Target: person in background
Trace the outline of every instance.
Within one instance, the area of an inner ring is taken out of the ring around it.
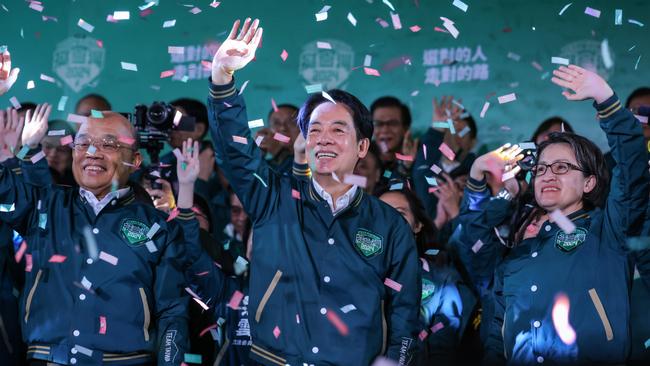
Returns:
[[[76,185],[72,172],[72,151],[71,144],[61,145],[61,139],[67,136],[72,137],[76,132],[71,125],[64,121],[60,120],[54,120],[49,122],[49,128],[48,135],[44,137],[41,143],[52,177],[53,182],[56,184],[72,186]]]
[[[75,107],[75,114],[88,117],[92,114],[92,110],[99,111],[109,111],[112,109],[111,105],[107,99],[103,96],[95,93],[91,93],[86,95],[80,99],[77,103]]]
[[[564,119],[558,116],[554,116],[547,119],[542,122],[537,128],[533,134],[530,141],[534,142],[537,146],[548,139],[548,135],[553,132],[574,132],[572,126]]]
[[[268,119],[272,135],[265,137],[273,140],[273,144],[278,146],[279,150],[270,154],[271,158],[267,160],[272,168],[281,173],[290,174],[294,158],[293,146],[296,139],[300,133],[297,122],[298,108],[290,104],[282,104],[277,106],[277,109],[273,109],[269,112]]]
[[[373,139],[380,149],[381,155],[381,163],[384,169],[390,171],[393,178],[408,178],[418,143],[412,139],[410,128],[412,122],[409,108],[398,99],[392,96],[385,96],[379,98],[373,102],[370,109],[374,125],[374,132]],[[411,157],[411,159],[399,159],[397,154],[401,154],[405,157]],[[398,175],[392,175],[393,172]]]
[[[354,171],[354,174],[366,177],[367,183],[364,189],[367,194],[374,195],[375,191],[380,184],[380,182],[384,181],[383,173],[384,173],[382,165],[380,152],[379,148],[374,141],[372,141],[368,150],[368,154],[364,158],[360,159]]]

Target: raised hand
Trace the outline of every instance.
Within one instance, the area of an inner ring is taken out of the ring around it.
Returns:
[[[28,110],[26,114],[24,126],[22,133],[22,142],[30,148],[36,148],[40,142],[46,135],[48,128],[48,119],[52,109],[51,105],[45,103],[37,105],[34,111]]]
[[[415,157],[419,144],[419,139],[412,139],[411,129],[407,130],[403,139],[401,152],[405,155]],[[408,168],[412,167],[413,161],[404,161],[404,165]]]
[[[306,154],[306,143],[305,139],[301,133],[299,133],[295,141],[293,146],[294,156],[294,162],[301,164],[307,164],[308,160]]]
[[[155,208],[164,212],[168,212],[175,208],[176,204],[173,192],[171,185],[167,180],[161,179],[157,179],[155,182],[161,184],[161,189],[146,188],[146,190],[153,199],[153,201]]]
[[[569,65],[568,67],[562,66],[552,72],[554,76],[551,80],[555,84],[568,89],[574,93],[572,93],[566,90],[561,93],[569,100],[578,100],[593,99],[598,103],[602,103],[613,95],[613,91],[606,81],[594,72],[587,70],[575,65]]]
[[[221,45],[213,58],[211,75],[213,83],[217,85],[224,85],[230,82],[233,73],[238,70],[246,66],[254,57],[262,36],[263,28],[258,28],[259,20],[255,19],[251,24],[251,19],[247,17],[241,30],[237,36],[237,32],[240,24],[240,20],[235,21],[228,37]]]
[[[16,110],[12,108],[9,108],[5,111],[0,110],[0,162],[4,161],[14,156],[16,147],[20,145],[20,138],[23,127],[24,118],[18,118],[18,114]]]
[[[13,85],[17,80],[20,69],[18,68],[11,69],[11,60],[10,53],[6,50],[0,54],[0,96],[7,92]]]
[[[458,99],[458,103],[453,103],[454,99],[453,96],[442,96],[440,102],[438,102],[437,98],[434,98],[433,103],[434,115],[433,117],[434,121],[445,121],[448,119],[455,120],[459,118],[463,111],[463,110],[459,105],[462,101]]]
[[[198,177],[200,171],[199,154],[199,142],[194,140],[194,143],[190,137],[188,140],[183,142],[181,155],[182,159],[177,158],[177,174],[179,185],[193,185]]]
[[[501,181],[502,174],[509,168],[513,168],[517,161],[523,158],[523,154],[520,154],[522,150],[518,145],[512,145],[508,143],[496,149],[481,156],[474,161],[470,171],[470,175],[473,179],[480,180],[485,179],[485,173],[489,173],[499,181]]]

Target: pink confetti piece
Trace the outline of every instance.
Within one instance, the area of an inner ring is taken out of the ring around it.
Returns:
[[[395,281],[389,278],[386,278],[384,282],[385,285],[390,288],[398,292],[400,292],[402,288],[402,285]]]
[[[393,24],[393,28],[396,30],[398,30],[402,28],[401,20],[400,19],[399,14],[390,12],[391,18],[391,20]]]
[[[414,157],[409,155],[404,155],[399,153],[395,153],[395,155],[396,159],[404,161],[412,162],[414,159]]]
[[[294,189],[292,189],[292,198],[299,200],[300,200],[301,196],[300,197],[300,192]]]
[[[424,341],[428,336],[428,334],[427,330],[423,330],[419,333],[418,337],[420,341]]]
[[[233,294],[227,306],[234,310],[238,310],[241,302],[245,295],[241,292],[236,290]]]
[[[67,135],[65,136],[60,138],[60,142],[61,146],[65,146],[73,143],[73,138],[71,135]]]
[[[203,10],[199,9],[201,8],[196,7],[192,8],[189,12],[195,15],[201,12]]]
[[[42,12],[44,8],[40,3],[36,2],[30,2],[29,8],[30,8],[38,12]]]
[[[25,269],[26,272],[31,272],[33,268],[33,262],[32,255],[30,254],[26,254],[25,256],[25,260],[26,264]]]
[[[274,112],[277,112],[278,110],[277,104],[276,103],[274,99],[272,98],[271,97],[271,101],[272,107]]]
[[[214,1],[208,5],[213,8],[217,8],[220,4],[220,2]]]
[[[105,335],[107,331],[107,324],[106,317],[104,316],[99,316],[99,320],[100,324],[99,334]]]
[[[238,136],[232,136],[234,142],[246,145],[248,144],[247,138],[246,137]]]
[[[185,48],[186,47],[174,46],[168,46],[168,53],[171,54],[184,54]]]
[[[176,206],[169,214],[168,219],[167,217],[166,222],[170,222],[171,221],[175,218],[177,217],[180,212]]]
[[[349,184],[358,186],[362,188],[365,188],[367,184],[367,178],[364,176],[357,175],[351,174],[346,174],[343,181],[345,184]]]
[[[435,333],[444,328],[444,324],[440,322],[439,322],[435,324],[430,328],[433,335],[434,332]]]
[[[217,329],[218,328],[218,324],[213,324],[205,328],[199,333],[199,337],[202,337],[211,330],[213,329]]]
[[[427,158],[427,148],[426,144],[424,144],[422,145],[423,151],[423,156],[426,161]]]
[[[635,113],[635,118],[641,123],[647,124],[648,122],[648,117],[646,116],[636,115]]]
[[[475,253],[476,253],[481,249],[484,244],[480,239],[472,246],[471,250]]]
[[[97,40],[96,43],[97,44],[99,48],[103,48],[103,41],[99,40]]]
[[[30,160],[33,164],[35,164],[39,161],[45,157],[45,153],[43,151],[39,151],[39,152],[31,157]]]
[[[118,141],[124,143],[128,145],[132,145],[135,143],[135,139],[131,137],[127,136],[119,136],[118,139]]]
[[[77,25],[81,28],[90,33],[92,33],[95,27],[81,19],[81,17],[78,21]]]
[[[143,18],[144,18],[153,13],[153,10],[149,8],[149,9],[142,10],[139,14],[140,17]]]
[[[283,62],[288,58],[288,53],[284,48],[280,56]]]
[[[160,77],[161,79],[164,78],[170,77],[174,75],[175,74],[175,70],[167,70],[162,72],[161,71]]]
[[[389,25],[386,21],[380,18],[376,18],[376,22],[380,24],[379,25],[383,28],[387,28]]]
[[[15,260],[17,263],[20,262],[27,248],[27,244],[26,241],[23,240],[18,250],[16,251],[15,256]]]
[[[575,224],[569,219],[558,209],[555,209],[549,216],[553,221],[556,224],[566,233],[569,234],[573,233],[576,229]]]
[[[441,153],[451,161],[453,161],[455,158],[455,154],[453,150],[445,143],[443,141],[439,147],[439,151],[441,151]]]
[[[487,111],[490,105],[490,103],[489,102],[485,102],[480,113],[480,118],[484,118]]]
[[[429,193],[433,193],[440,189],[440,187],[439,186],[435,186],[433,187],[429,187],[428,192]]]
[[[584,12],[586,14],[596,18],[599,18],[601,14],[601,11],[587,6]]]
[[[44,74],[40,74],[40,79],[46,81],[53,83],[55,83],[55,79],[49,76]]]
[[[284,135],[280,133],[276,132],[273,137],[276,140],[286,144],[290,142],[290,137]]]
[[[332,48],[330,43],[328,42],[321,41],[317,41],[317,48],[320,49],[327,49],[331,50]]]
[[[416,33],[420,31],[421,29],[421,27],[417,25],[415,25],[408,28],[414,33]]]
[[[201,63],[202,67],[207,70],[210,70],[212,66],[212,62],[207,60],[202,60]]]
[[[115,266],[118,262],[118,258],[110,254],[103,251],[100,251],[99,255],[99,259],[104,261],[110,264]]]
[[[327,313],[327,318],[334,326],[341,335],[346,336],[349,334],[349,328],[334,311],[328,309]]]
[[[379,77],[380,75],[379,71],[373,68],[365,67],[364,68],[364,72],[366,75],[375,76]]]
[[[10,98],[10,102],[15,109],[20,109],[22,107],[17,98],[15,96]]]
[[[515,93],[511,93],[506,95],[500,96],[498,98],[499,103],[502,104],[508,103],[516,100],[517,99]]]
[[[552,309],[552,321],[557,334],[565,345],[571,345],[575,343],[576,339],[576,333],[569,321],[570,311],[570,301],[566,294],[561,293],[556,296],[556,299]]]
[[[458,38],[459,32],[456,27],[455,28],[454,22],[449,19],[444,17],[440,17],[441,20],[443,20],[443,27],[451,34],[454,39]]]
[[[278,326],[274,326],[276,327],[273,330],[273,334],[276,339],[280,337],[281,332]]]
[[[531,65],[536,69],[541,72],[542,70],[543,72],[543,68],[537,61],[533,61],[532,63],[531,61]]]
[[[422,263],[423,270],[427,272],[430,272],[430,267],[428,263],[425,258],[420,258],[420,259]]]
[[[443,170],[435,164],[433,164],[430,169],[431,170],[436,174],[441,174],[439,173]]]
[[[48,261],[48,262],[53,263],[63,263],[66,259],[67,257],[63,255],[55,254],[53,255],[52,255]]]

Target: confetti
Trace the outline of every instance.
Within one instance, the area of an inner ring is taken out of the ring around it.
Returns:
[[[562,342],[568,345],[574,344],[576,340],[576,332],[570,324],[569,321],[569,316],[570,304],[569,299],[565,294],[561,293],[556,296],[556,299],[552,309],[552,320],[555,329]]]
[[[449,19],[444,17],[440,17],[441,20],[443,20],[443,27],[451,34],[454,39],[458,38],[459,32],[456,27],[455,28],[454,22]]]
[[[16,252],[15,255],[15,259],[16,263],[19,263],[21,260],[27,248],[27,244],[25,240],[23,240],[19,248]]]
[[[214,1],[208,5],[213,8],[217,8],[220,4],[220,2]]]
[[[518,144],[520,149],[525,150],[536,150],[537,147],[536,147],[535,143],[531,142],[522,142]]]
[[[351,311],[357,310],[357,309],[353,304],[349,304],[340,308],[341,311],[346,314]]]
[[[387,28],[389,25],[386,21],[380,18],[376,18],[376,20],[380,25],[383,28]]]
[[[470,132],[471,132],[471,128],[470,130],[469,126],[465,126],[459,133],[458,131],[458,136],[462,138]],[[451,126],[454,124],[450,125]]]
[[[453,150],[445,143],[443,141],[439,147],[439,151],[441,151],[441,153],[451,161],[453,161],[455,158],[455,154]]]
[[[330,43],[328,42],[321,41],[317,41],[317,48],[322,49],[327,49],[331,50],[332,48]]]
[[[439,173],[443,170],[435,164],[433,164],[430,169],[431,170],[436,174],[441,174]]]
[[[603,64],[607,70],[613,67],[613,61],[611,55],[609,46],[608,41],[609,40],[605,39],[601,42],[601,56],[603,60]]]
[[[271,97],[271,101],[272,107],[274,112],[277,112],[278,110],[277,104],[276,103],[274,99],[272,98]]]
[[[428,336],[428,332],[426,330],[423,330],[419,333],[418,338],[421,340],[419,341],[424,341]]]
[[[288,57],[288,53],[284,48],[280,56],[283,62],[285,62]]]
[[[80,18],[77,24],[80,27],[90,33],[92,33],[94,29],[94,26],[91,25]]]
[[[147,238],[152,239],[158,231],[160,229],[160,225],[158,223],[154,223],[146,234]]]
[[[615,9],[615,25],[622,25],[623,15],[623,13],[622,9]]]
[[[648,122],[648,118],[647,116],[635,115],[634,115],[637,120],[641,123],[647,124]]]
[[[639,22],[638,20],[632,19],[628,19],[628,23],[638,25],[636,26],[644,27],[644,23]]]
[[[335,100],[325,91],[322,91],[321,95],[326,99],[333,103],[333,104],[337,104]]]
[[[358,186],[362,188],[365,188],[367,184],[367,178],[364,176],[357,175],[351,174],[346,174],[344,177],[343,183]]]
[[[476,253],[481,249],[484,244],[480,239],[472,246],[471,250],[475,253]]]
[[[40,80],[42,80],[47,81],[51,83],[55,83],[55,79],[49,76],[44,74],[40,74]]]
[[[517,99],[515,93],[511,93],[506,95],[500,96],[498,98],[499,103],[502,104],[508,103],[516,100]]]
[[[238,94],[239,95],[241,95],[243,93],[247,86],[250,80],[246,80],[242,85]]]
[[[502,182],[504,182],[510,179],[513,179],[521,170],[520,166],[517,165],[512,169],[502,175]]]
[[[433,177],[424,176],[429,186],[438,186],[438,184],[437,180]]]
[[[76,123],[82,124],[86,122],[88,118],[89,117],[73,114],[68,114],[66,121]]]
[[[154,242],[150,240],[151,241],[147,241],[145,244],[146,247],[150,253],[154,253],[157,252],[157,248],[154,243]]]
[[[551,63],[556,64],[565,65],[569,65],[569,60],[565,58],[559,57],[552,57],[551,62]]]
[[[189,12],[195,15],[201,12],[203,10],[199,9],[201,8],[196,7],[192,8]]]
[[[184,353],[184,362],[186,363],[201,364],[202,362],[202,356],[199,354]]]
[[[290,137],[284,135],[280,133],[276,132],[273,137],[276,140],[286,144],[290,142]]]
[[[90,281],[84,276],[81,281],[81,285],[87,290],[90,290],[92,286],[92,282]]]
[[[106,317],[104,316],[99,316],[99,320],[100,324],[99,334],[105,335],[107,331],[107,324]]]
[[[209,326],[204,329],[199,333],[199,337],[203,337],[206,333],[219,327],[219,325],[215,323]]]
[[[300,192],[294,189],[293,188],[291,192],[292,194],[292,198],[299,200],[300,200]]]
[[[248,267],[249,264],[247,260],[240,256],[238,256],[234,263],[233,268],[234,266],[234,271],[236,275],[240,275],[247,271]]]
[[[395,183],[390,186],[389,190],[393,191],[394,190],[402,190],[403,188],[403,183],[399,182],[401,183]]]
[[[570,234],[574,232],[576,228],[575,224],[557,209],[556,208],[549,216],[565,233]]]
[[[114,11],[113,14],[113,19],[118,20],[129,20],[130,18],[130,12],[128,11]]]
[[[332,7],[328,5],[325,5],[319,12],[315,14],[316,20],[318,22],[326,20],[328,17],[328,10]]]
[[[389,278],[386,278],[384,282],[385,285],[390,288],[398,292],[400,292],[402,287],[402,285],[393,280]]]
[[[44,8],[40,3],[36,2],[30,2],[29,8],[30,8],[38,12],[42,12]]]
[[[348,327],[334,311],[328,310],[326,314],[327,314],[327,319],[331,322],[341,335],[346,336],[350,333]]]
[[[10,98],[10,102],[15,109],[20,109],[22,107],[17,98],[15,96]]]
[[[464,1],[458,0],[454,0],[452,5],[456,7],[464,12],[467,12],[468,9],[468,5],[463,2]]]
[[[100,251],[99,254],[99,259],[104,261],[115,266],[118,262],[118,258],[114,256],[103,251]]]
[[[185,47],[175,46],[168,46],[168,53],[171,54],[184,54],[185,49],[183,48]]]
[[[388,0],[382,0],[382,2],[386,5],[393,11],[395,11],[395,9],[391,2]]]
[[[248,142],[246,137],[236,136],[232,136],[234,142],[246,145]]]
[[[257,119],[248,122],[248,127],[251,129],[255,128],[264,127],[264,123],[263,119]]]
[[[566,4],[560,11],[559,14],[561,17],[565,11],[573,4],[571,3]]]
[[[417,25],[416,25],[409,27],[410,30],[415,33],[419,32],[421,29],[421,27]]]
[[[264,136],[260,135],[261,136],[258,136],[255,140],[256,145],[259,147],[264,139]]]
[[[402,28],[401,20],[400,19],[399,14],[390,12],[391,18],[391,20],[393,24],[393,28],[396,30],[398,30]]]
[[[227,306],[234,310],[238,310],[241,302],[244,297],[243,293],[237,290],[233,293],[233,294]]]
[[[521,57],[521,56],[517,54],[512,52],[508,52],[507,57],[515,61],[520,61]]]
[[[584,13],[593,17],[598,18],[600,17],[601,11],[590,7],[586,7]]]
[[[538,62],[534,61],[530,63],[532,64],[531,65],[536,69],[541,72],[542,70],[543,72],[543,68],[542,67]]]
[[[646,350],[647,349],[650,348],[650,338],[648,339],[644,342],[644,346]]]
[[[641,54],[637,59],[637,61],[636,61],[634,69],[637,70],[640,60],[642,56]]]
[[[170,20],[164,21],[163,26],[163,28],[167,28],[174,27],[176,23],[176,21],[177,20],[174,19]]]
[[[480,118],[484,118],[487,111],[490,105],[490,103],[489,102],[485,102],[480,113]]]
[[[175,74],[175,70],[168,70],[161,72],[160,77],[161,78],[166,78],[174,75]]]
[[[364,72],[366,75],[375,76],[379,77],[380,75],[379,71],[373,68],[365,67],[364,68]]]
[[[25,256],[25,260],[26,264],[25,269],[26,272],[31,272],[33,267],[33,263],[32,256],[31,254],[26,254]]]
[[[35,84],[33,80],[29,80],[27,84],[27,90],[29,90],[35,88]]]
[[[352,25],[356,27],[357,23],[357,21],[353,14],[349,12],[347,15],[347,19]]]
[[[52,255],[48,261],[48,262],[53,263],[63,263],[66,259],[68,257],[61,255],[57,254],[53,254],[55,255]]]
[[[276,327],[273,330],[273,334],[276,339],[280,337],[281,332],[278,326],[274,326]]]
[[[395,153],[395,158],[399,160],[412,162],[414,159],[414,157],[409,155],[404,155],[399,153]]]
[[[61,97],[58,103],[57,110],[60,111],[64,111],[66,105],[68,100],[68,96],[61,96]]]
[[[102,119],[103,117],[103,116],[102,112],[97,110],[91,109],[91,117],[97,119]]]
[[[441,322],[439,322],[435,324],[430,328],[432,333],[435,333],[444,328],[444,324]]]
[[[323,91],[323,87],[322,84],[311,84],[313,85],[309,85],[305,86],[306,92],[309,94],[315,93]]]
[[[31,164],[35,164],[39,161],[45,157],[45,153],[41,150],[30,158],[30,161],[33,163]]]
[[[138,71],[137,66],[137,65],[133,63],[121,62],[121,68],[125,70],[132,71]]]
[[[76,351],[89,357],[92,357],[93,352],[92,350],[82,346],[74,344],[74,348]]]

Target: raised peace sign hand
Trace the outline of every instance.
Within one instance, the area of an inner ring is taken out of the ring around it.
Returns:
[[[251,19],[247,18],[238,36],[237,31],[240,24],[240,20],[235,21],[228,37],[221,45],[213,58],[211,75],[213,83],[217,85],[224,85],[230,82],[234,72],[246,66],[254,57],[262,36],[263,28],[258,28],[259,20],[255,19],[251,25]]]
[[[568,67],[562,66],[552,72],[554,76],[551,80],[555,84],[573,91],[572,93],[566,90],[562,92],[566,99],[574,101],[577,100],[594,99],[599,104],[603,102],[613,95],[613,91],[606,81],[594,72],[585,69],[575,65],[569,65]]]

